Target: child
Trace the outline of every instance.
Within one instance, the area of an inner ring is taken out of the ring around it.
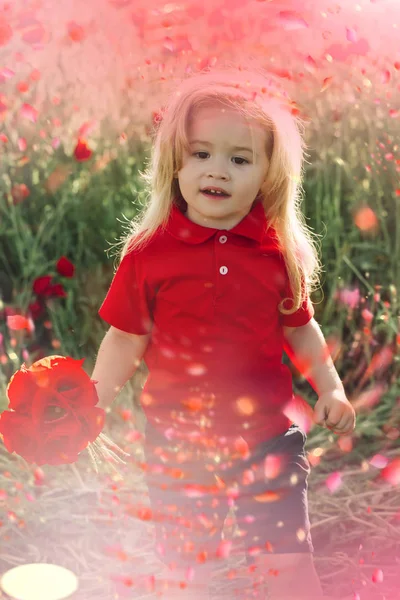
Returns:
[[[147,419],[145,440],[146,474],[157,540],[156,549],[177,585],[164,590],[163,598],[206,598],[211,569],[237,550],[230,540],[220,540],[227,510],[233,506],[241,544],[254,579],[254,597],[258,576],[264,578],[271,598],[321,598],[323,593],[312,560],[313,551],[307,508],[307,481],[310,469],[304,450],[306,434],[284,414],[293,394],[290,370],[281,362],[284,346],[296,365],[307,365],[307,377],[319,396],[314,412],[315,421],[339,434],[348,434],[355,428],[355,414],[327,350],[308,295],[318,281],[318,257],[298,206],[304,144],[287,99],[260,70],[224,68],[187,77],[167,103],[155,135],[151,169],[147,176],[151,198],[141,218],[125,238],[120,263],[98,314],[111,326],[100,347],[92,378],[98,382],[99,405],[106,409],[143,359],[150,371],[141,398]]]

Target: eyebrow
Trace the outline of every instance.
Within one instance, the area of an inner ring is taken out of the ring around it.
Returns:
[[[251,153],[252,153],[252,149],[245,147],[239,146],[236,146],[232,147],[232,150],[241,151],[247,151]],[[198,140],[194,140],[190,142],[191,145],[197,143],[203,145],[205,145],[212,146],[213,144],[209,142],[205,141]]]

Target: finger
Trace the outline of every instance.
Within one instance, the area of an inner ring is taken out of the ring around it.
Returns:
[[[356,420],[356,416],[354,412],[352,410],[351,414],[350,412],[346,412],[342,417],[337,426],[337,428],[342,430],[345,429],[351,431],[355,428]]]
[[[342,420],[346,418],[346,414],[342,407],[340,407],[336,406],[327,411],[326,418],[326,425],[328,428],[337,427]]]
[[[346,419],[345,421],[341,421],[334,429],[334,433],[340,434],[344,435],[350,433],[354,430],[354,427],[353,420]]]
[[[314,422],[318,425],[324,426],[325,425],[325,421],[328,415],[328,413],[326,407],[321,407],[319,406],[315,408],[314,413]]]
[[[349,434],[353,432],[355,428],[356,424],[355,420],[353,418],[348,425],[346,432],[346,433],[350,433]]]
[[[350,430],[346,427],[341,429],[336,428],[332,429],[332,432],[338,435],[346,435],[349,431]]]
[[[331,425],[330,424],[330,428],[341,431],[348,427],[349,423],[348,419],[347,417],[343,417],[340,419],[335,423]]]
[[[340,428],[342,426],[338,423],[341,423],[341,419],[340,418],[336,419],[331,418],[326,420],[326,426],[330,429],[336,428]]]

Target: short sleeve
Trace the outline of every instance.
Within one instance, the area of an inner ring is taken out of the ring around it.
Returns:
[[[151,295],[142,277],[138,276],[137,261],[137,257],[134,252],[125,255],[116,271],[106,296],[98,312],[99,316],[110,325],[129,333],[141,335],[147,335],[151,330],[152,325],[151,306]]]
[[[307,293],[307,296],[297,311],[289,315],[281,314],[281,321],[283,326],[292,327],[299,327],[307,324],[315,314],[314,308],[310,298]],[[293,296],[288,282],[285,289],[285,297],[292,298]]]

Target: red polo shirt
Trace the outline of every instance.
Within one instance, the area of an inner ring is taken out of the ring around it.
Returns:
[[[99,312],[101,318],[118,329],[139,335],[152,332],[144,357],[149,373],[141,398],[147,420],[160,429],[171,427],[185,430],[204,425],[209,432],[230,436],[242,435],[251,446],[286,430],[291,423],[281,412],[292,397],[292,378],[288,367],[282,364],[284,338],[282,325],[294,327],[306,324],[315,313],[309,298],[294,315],[280,316],[278,305],[282,298],[290,295],[286,268],[272,228],[266,231],[267,222],[262,204],[258,202],[243,220],[230,230],[207,228],[192,222],[174,204],[165,230],[160,227],[146,246],[125,256],[118,268]]]

